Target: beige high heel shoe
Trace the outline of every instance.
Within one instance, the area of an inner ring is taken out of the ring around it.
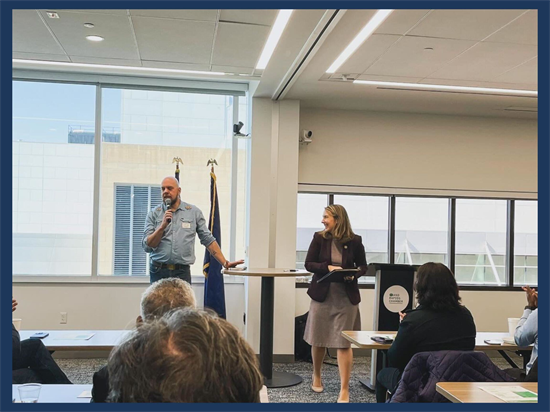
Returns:
[[[311,388],[314,392],[318,393],[322,393],[324,391],[324,387],[322,386],[314,386],[313,383],[314,379],[314,375],[312,375],[312,384]]]

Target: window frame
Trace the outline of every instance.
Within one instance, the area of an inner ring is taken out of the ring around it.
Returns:
[[[449,267],[454,274],[456,263],[456,199],[503,200],[507,201],[506,230],[506,253],[505,260],[506,280],[503,286],[491,285],[475,285],[459,284],[460,290],[471,291],[518,291],[522,290],[521,286],[514,286],[514,255],[515,223],[515,201],[536,201],[538,210],[538,198],[514,198],[492,197],[468,196],[455,196],[415,194],[398,194],[359,192],[359,193],[344,191],[340,192],[334,191],[319,191],[299,190],[297,193],[327,195],[327,205],[334,204],[334,195],[365,196],[381,196],[389,198],[388,245],[388,249],[390,264],[395,264],[395,224],[396,198],[401,197],[428,198],[442,198],[448,200],[449,216],[448,223],[449,221],[447,251],[449,258]],[[374,289],[374,283],[359,283],[359,289]],[[308,288],[310,282],[301,281],[296,283],[296,288]]]
[[[96,90],[95,101],[94,168],[92,223],[91,275],[58,276],[54,275],[36,275],[12,274],[12,283],[34,284],[49,283],[99,284],[104,283],[128,283],[149,284],[149,276],[113,276],[99,275],[99,230],[100,208],[100,176],[102,136],[102,90],[115,88],[167,92],[224,95],[233,97],[233,113],[232,120],[239,119],[239,96],[247,99],[249,113],[251,108],[248,90],[248,84],[244,83],[201,81],[202,80],[188,80],[102,75],[82,73],[55,72],[21,69],[13,69],[12,86],[15,81],[88,85],[94,85]],[[228,251],[229,260],[235,260],[236,240],[236,216],[238,181],[237,177],[238,147],[237,137],[233,136],[232,141],[231,167],[230,230],[230,243]],[[244,283],[244,278],[237,276],[226,276],[225,283]],[[192,283],[197,284],[204,283],[204,276],[198,275],[192,275]],[[250,145],[245,156],[250,157]]]

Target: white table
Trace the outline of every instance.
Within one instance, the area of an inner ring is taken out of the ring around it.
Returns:
[[[128,330],[23,330],[19,332],[21,340],[27,339],[36,332],[47,332],[50,334],[45,338],[41,339],[48,350],[53,351],[110,351],[121,342],[130,331]],[[89,340],[78,339],[63,339],[71,335],[78,335],[95,334]]]
[[[45,384],[41,387],[38,403],[90,403],[91,397],[81,398],[77,397],[85,391],[91,391],[92,386],[91,384],[83,385],[75,385],[65,384],[61,385]],[[19,385],[12,385],[12,397],[16,402],[20,402],[18,387]]]

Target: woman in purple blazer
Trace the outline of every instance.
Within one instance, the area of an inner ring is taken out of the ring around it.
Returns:
[[[329,205],[324,212],[322,222],[325,227],[323,231],[315,233],[307,254],[305,262],[305,269],[314,274],[307,293],[312,298],[304,336],[304,340],[312,346],[313,371],[312,382],[312,391],[322,392],[321,369],[327,348],[336,348],[341,384],[338,402],[349,402],[349,383],[353,359],[353,355],[350,343],[340,335],[343,330],[361,330],[361,323],[359,309],[360,295],[356,279],[366,272],[365,250],[360,236],[354,234],[345,208],[340,205]],[[357,268],[361,269],[357,277],[347,277],[339,281],[330,282],[330,278],[318,283],[319,279],[331,271],[341,268],[346,269]]]

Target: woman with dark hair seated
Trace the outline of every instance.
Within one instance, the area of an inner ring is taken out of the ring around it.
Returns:
[[[476,327],[472,316],[469,310],[461,304],[458,286],[452,272],[443,263],[429,263],[422,265],[418,270],[414,287],[418,304],[417,308],[401,315],[401,322],[396,337],[387,354],[388,367],[381,370],[377,375],[376,390],[376,396],[377,402],[385,402],[387,388],[392,394],[399,383],[402,373],[411,358],[418,352],[446,350],[460,350],[469,351],[474,349],[475,345]]]

